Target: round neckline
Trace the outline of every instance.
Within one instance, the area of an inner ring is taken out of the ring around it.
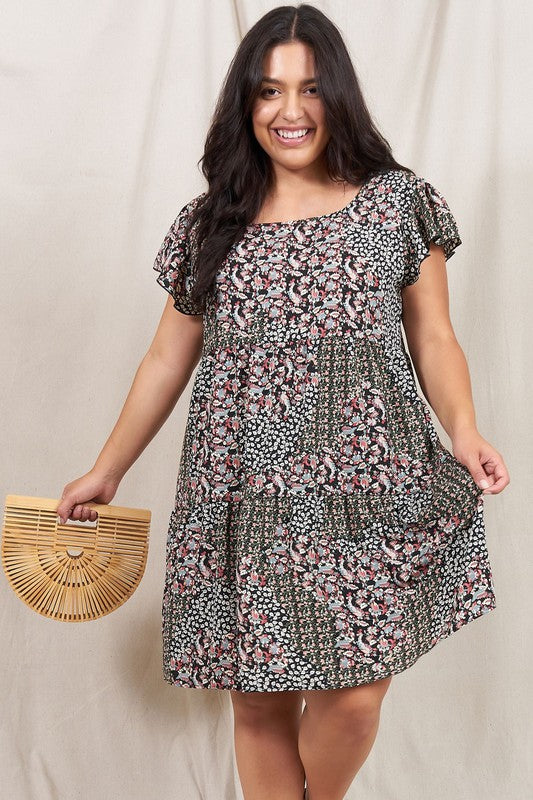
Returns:
[[[280,227],[296,225],[297,224],[330,219],[348,211],[359,199],[365,189],[377,174],[373,174],[362,183],[357,194],[342,208],[328,214],[317,215],[309,217],[285,221],[264,222],[254,223],[248,223],[245,228],[259,228]]]

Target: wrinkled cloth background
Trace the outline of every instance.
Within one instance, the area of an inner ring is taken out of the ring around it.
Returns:
[[[181,206],[206,188],[197,164],[223,76],[242,36],[276,2],[97,0],[5,1],[1,6],[1,255],[2,437],[1,484],[5,493],[60,497],[64,485],[89,470],[115,423],[136,370],[153,336],[168,295],[157,285],[152,264],[161,241]],[[532,680],[530,471],[531,301],[532,64],[525,30],[532,30],[533,8],[523,0],[474,2],[421,0],[335,0],[315,3],[342,29],[372,113],[398,161],[411,167],[441,190],[458,222],[463,243],[448,265],[452,321],[470,367],[479,432],[504,455],[512,482],[501,495],[486,498],[485,515],[498,609],[461,629],[394,679],[384,702],[377,742],[347,795],[347,800],[502,800],[525,800],[533,795],[531,763]],[[96,621],[72,625],[50,620],[28,609],[0,573],[1,683],[0,783],[10,800],[149,800],[160,797],[188,800],[239,800],[242,796],[233,755],[233,722],[229,692],[171,687],[161,677],[160,609],[165,567],[165,542],[192,381],[168,422],[124,478],[112,503],[152,509],[149,558],[144,578],[133,596],[115,612]]]

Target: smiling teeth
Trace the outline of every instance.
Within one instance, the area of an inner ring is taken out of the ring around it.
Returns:
[[[307,134],[310,129],[302,129],[298,131],[284,131],[280,129],[277,129],[277,133],[283,138],[299,138]]]

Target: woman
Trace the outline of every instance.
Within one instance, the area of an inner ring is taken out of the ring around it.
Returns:
[[[164,679],[173,685],[228,689],[232,698],[237,765],[246,800],[301,798],[303,789],[311,800],[341,799],[376,740],[381,704],[392,679],[450,633],[496,606],[483,526],[483,493],[498,494],[510,481],[502,457],[477,431],[467,364],[449,320],[446,261],[461,242],[454,219],[443,196],[431,184],[394,160],[388,145],[373,125],[345,46],[336,27],[318,9],[306,4],[276,8],[258,21],[243,39],[229,70],[207,139],[202,165],[209,189],[183,206],[161,245],[153,268],[169,296],[152,344],[140,365],[117,424],[89,473],[66,485],[57,511],[60,518],[95,519],[87,501],[110,503],[123,476],[167,418],[197,365],[167,542],[167,573],[163,601]],[[439,441],[425,400],[417,393],[413,365],[425,395],[453,443],[453,455]],[[401,340],[402,321],[412,361]]]

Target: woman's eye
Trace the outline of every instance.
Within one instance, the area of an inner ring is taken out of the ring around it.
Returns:
[[[267,97],[271,97],[275,96],[271,94],[267,94],[270,92],[275,92],[279,91],[276,88],[272,87],[268,87],[263,90],[261,94]],[[309,91],[314,94],[318,94],[318,87],[314,86],[310,87],[306,87],[308,88],[304,91]]]

